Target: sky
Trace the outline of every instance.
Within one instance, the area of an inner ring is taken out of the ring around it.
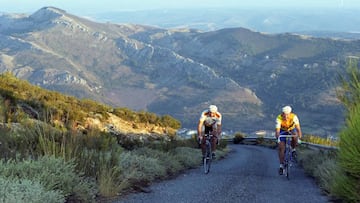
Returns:
[[[326,8],[324,7],[343,8],[355,8],[360,9],[360,0],[33,0],[29,1],[21,0],[0,0],[0,13],[25,13],[30,14],[35,12],[41,8],[47,6],[53,6],[64,10],[70,13],[81,15],[92,13],[97,13],[111,11],[132,10],[155,9],[187,8],[196,8],[205,7],[220,8],[224,7],[239,8],[264,7],[283,8],[291,7],[296,8],[304,7],[308,8],[319,7]]]

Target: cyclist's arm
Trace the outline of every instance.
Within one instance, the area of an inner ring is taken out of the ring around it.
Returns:
[[[203,121],[201,120],[199,120],[197,130],[198,136],[199,138],[202,134]]]
[[[276,128],[275,131],[275,137],[278,139],[280,135],[280,128]]]
[[[294,119],[295,127],[297,132],[298,138],[301,138],[302,137],[302,133],[299,120],[297,116],[295,115]]]
[[[217,137],[220,139],[221,138],[222,126],[223,125],[219,124],[217,126]]]
[[[302,138],[302,133],[301,129],[300,124],[299,124],[295,126],[297,132],[298,138]]]
[[[278,139],[278,138],[280,135],[281,119],[281,115],[278,115],[275,122],[275,135],[277,139]]]

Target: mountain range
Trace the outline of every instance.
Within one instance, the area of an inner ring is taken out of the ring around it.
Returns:
[[[331,36],[342,38],[356,39],[360,39],[360,20],[358,17],[358,9],[354,8],[321,8],[317,7],[311,8],[275,8],[265,7],[233,8],[224,7],[220,8],[186,8],[135,10],[124,10],[104,12],[97,12],[85,14],[87,18],[101,22],[132,23],[156,26],[168,29],[181,28],[198,29],[204,31],[213,31],[226,28],[242,27],[261,32],[272,33],[285,33],[292,32],[310,35],[318,37]]]
[[[168,114],[181,121],[183,127],[195,129],[201,111],[211,104],[216,104],[223,115],[224,130],[248,132],[263,129],[273,129],[276,116],[284,105],[290,104],[299,116],[305,133],[324,135],[336,133],[340,130],[344,119],[344,112],[341,104],[335,96],[339,86],[338,75],[344,75],[348,59],[358,59],[360,48],[360,40],[354,40],[311,36],[289,33],[272,34],[257,32],[242,27],[228,28],[211,31],[184,28],[168,29],[145,25],[131,24],[100,23],[77,16],[55,7],[44,7],[30,15],[6,14],[0,15],[0,72],[12,72],[15,76],[47,89],[54,90],[81,98],[90,98],[117,107],[126,107],[136,110],[150,111],[161,115]]]

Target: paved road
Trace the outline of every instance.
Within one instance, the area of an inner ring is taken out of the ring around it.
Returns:
[[[215,162],[212,166],[211,172],[207,175],[203,173],[202,168],[194,169],[190,170],[174,179],[153,184],[150,188],[151,192],[147,193],[143,193],[131,194],[114,202],[121,203],[206,203],[232,203],[236,202],[261,203],[280,203],[284,202],[301,203],[305,202],[318,203],[331,202],[328,198],[322,194],[321,190],[316,185],[313,179],[305,175],[303,170],[297,167],[293,168],[290,181],[284,176],[277,175],[278,166],[277,151],[273,149],[249,145],[228,145],[233,150],[229,154],[226,159]]]

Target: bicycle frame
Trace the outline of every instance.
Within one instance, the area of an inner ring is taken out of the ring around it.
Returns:
[[[295,137],[295,135],[288,134],[284,134],[279,136],[279,139],[283,137],[287,138],[286,139],[285,144],[284,168],[284,173],[288,180],[290,177],[290,169],[292,166],[294,162],[293,156],[292,155],[292,151],[291,142],[293,137]]]
[[[212,160],[212,150],[211,139],[213,135],[212,135],[209,133],[204,135],[206,148],[205,155],[205,157],[203,161],[204,171],[205,174],[208,174],[210,172],[210,168]]]

